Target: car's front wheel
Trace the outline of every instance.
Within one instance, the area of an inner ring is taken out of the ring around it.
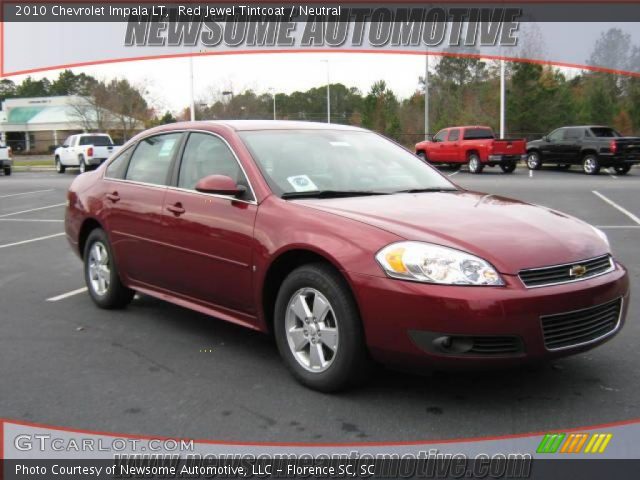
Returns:
[[[597,156],[593,154],[587,154],[583,159],[583,170],[585,174],[590,175],[597,175],[600,170],[600,165],[598,161]]]
[[[100,308],[109,309],[123,308],[131,302],[135,292],[122,284],[114,260],[112,252],[106,233],[101,229],[97,228],[90,233],[85,245],[84,254],[84,263],[85,279],[88,291],[92,299]]]
[[[364,334],[357,307],[348,286],[342,277],[330,266],[322,264],[310,264],[298,268],[289,274],[283,283],[278,294],[275,307],[274,331],[278,349],[288,368],[301,383],[316,390],[327,392],[343,389],[363,378],[368,371],[369,361],[364,339]]]
[[[473,154],[469,155],[469,163],[468,161],[469,171],[473,174],[478,174],[482,173],[484,166],[480,161],[480,157],[476,154]]]
[[[65,173],[66,168],[61,162],[60,158],[57,155],[55,158],[55,164],[56,172],[61,174]]]
[[[85,173],[87,170],[87,166],[84,158],[81,154],[81,156],[79,156],[79,170],[80,174]]]
[[[423,161],[426,162],[428,162],[428,158],[427,157],[426,152],[422,151],[418,151],[416,155]]]
[[[542,165],[542,164],[539,152],[534,151],[527,153],[527,165],[530,170],[537,170],[541,169]]]
[[[12,168],[10,167],[4,167],[3,171],[5,176],[10,176],[12,172]]]
[[[500,165],[503,172],[509,174],[514,172],[516,168],[516,164],[514,163],[509,163],[507,164],[502,164]]]

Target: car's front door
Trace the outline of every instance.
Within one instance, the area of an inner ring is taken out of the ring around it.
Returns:
[[[448,132],[449,130],[445,129],[440,131],[434,136],[432,141],[428,147],[428,157],[429,161],[438,162],[445,162],[444,150],[445,146],[444,143],[447,138]]]
[[[458,158],[460,134],[460,129],[451,129],[448,136],[447,140],[443,144],[443,161],[455,163],[462,161],[463,160]]]
[[[572,128],[566,128],[564,134],[564,139],[562,143],[562,158],[568,163],[575,163],[579,161],[582,147],[582,141],[584,137],[584,129],[579,127]]]
[[[60,154],[60,159],[63,165],[71,165],[70,159],[71,161],[72,155],[73,145],[77,136],[73,135],[67,138],[63,143]]]
[[[561,128],[554,131],[547,136],[545,141],[542,142],[541,148],[542,154],[545,161],[563,161],[563,153],[562,153],[564,138],[564,128]]]
[[[151,136],[140,140],[137,145],[122,152],[109,164],[105,172],[105,184],[103,204],[105,208],[103,214],[120,273],[139,286],[146,286],[166,288],[169,275],[167,271],[164,245],[167,229],[163,221],[162,208],[173,161],[177,154],[183,135],[182,131]]]
[[[252,289],[252,257],[254,245],[253,231],[257,208],[249,182],[235,154],[223,138],[213,133],[191,132],[186,141],[180,164],[175,173],[174,185],[168,189],[164,204],[163,215],[167,228],[165,260],[167,269],[171,272],[171,291],[207,304],[250,315],[256,312]],[[238,198],[197,192],[194,187],[199,180],[210,175],[222,175],[230,177],[238,184],[246,188],[245,194]]]

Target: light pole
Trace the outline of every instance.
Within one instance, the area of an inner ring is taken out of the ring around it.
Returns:
[[[505,137],[506,124],[505,126],[505,61],[500,59],[500,139]]]
[[[271,92],[273,103],[273,120],[276,120],[276,96],[274,88],[269,88],[269,92]]]
[[[330,92],[330,66],[328,58],[321,61],[326,62],[327,66],[327,123],[331,123],[331,113]]]
[[[428,140],[430,126],[429,123],[429,56],[430,55],[426,54],[425,61],[425,70],[424,85],[425,85],[424,92],[425,98],[424,121],[424,136],[425,140]]]
[[[191,53],[189,57],[190,83],[189,81],[190,89],[190,119],[192,122],[195,121],[195,112],[194,89],[194,72],[193,57]]]

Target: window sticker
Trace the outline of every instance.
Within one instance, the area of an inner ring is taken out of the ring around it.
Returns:
[[[160,151],[158,156],[161,157],[165,157],[170,155],[173,149],[174,144],[175,146],[176,139],[165,139],[163,143]]]
[[[292,185],[296,192],[300,192],[317,191],[318,189],[317,187],[311,180],[307,175],[300,175],[296,176],[287,177],[287,181]]]

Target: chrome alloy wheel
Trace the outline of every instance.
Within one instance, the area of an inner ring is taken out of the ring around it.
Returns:
[[[302,367],[311,372],[318,373],[325,371],[330,367],[336,355],[339,344],[339,337],[337,321],[333,308],[325,296],[317,290],[312,288],[303,288],[294,293],[288,304],[285,320],[285,326],[288,345],[295,359]]]
[[[105,245],[101,241],[96,241],[91,247],[88,260],[89,266],[89,275],[91,287],[95,294],[99,296],[103,296],[107,294],[110,284],[111,274],[108,251]]]
[[[592,157],[587,157],[584,161],[584,171],[588,174],[592,174],[595,170],[597,166],[596,160]]]

